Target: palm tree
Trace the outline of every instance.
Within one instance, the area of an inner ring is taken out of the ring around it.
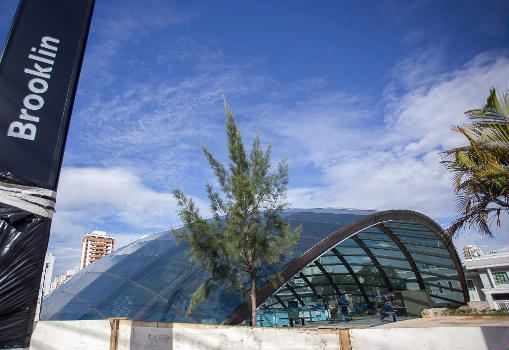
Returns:
[[[452,172],[460,217],[445,231],[451,236],[458,233],[465,226],[477,228],[483,236],[494,237],[490,227],[496,220],[496,225],[500,227],[500,217],[503,212],[509,212],[509,130],[508,126],[509,118],[508,91],[498,98],[495,89],[491,89],[486,105],[481,109],[476,109],[465,112],[470,124],[459,126],[454,126],[453,130],[462,134],[467,138],[470,145],[453,149],[443,152],[447,160],[441,162]]]

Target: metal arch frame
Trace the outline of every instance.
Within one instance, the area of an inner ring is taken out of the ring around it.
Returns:
[[[372,261],[375,267],[376,267],[385,283],[386,287],[390,292],[394,291],[390,282],[382,267],[376,258],[371,251],[362,240],[355,236],[351,237],[365,252]]]
[[[332,286],[334,290],[338,296],[341,295],[341,291],[340,291],[332,278],[319,261],[314,261],[314,263],[320,270],[326,278],[331,286]]]
[[[279,304],[283,306],[283,308],[286,308],[287,306],[284,302],[279,296],[276,295],[274,296],[276,300],[277,300]]]
[[[452,241],[438,224],[428,217],[415,211],[405,210],[389,210],[372,214],[364,217],[352,223],[345,225],[320,241],[306,252],[289,263],[280,271],[281,280],[275,286],[269,281],[257,290],[257,307],[263,303],[272,296],[283,286],[294,277],[298,275],[300,271],[338,244],[356,234],[369,227],[388,221],[410,221],[424,226],[430,229],[444,245],[453,261],[455,267],[459,277],[459,281],[462,289],[465,303],[469,301],[469,296],[464,274],[459,257],[453,245]],[[222,324],[228,325],[239,324],[248,318],[250,312],[248,303],[246,301],[230,314],[230,316]]]
[[[299,277],[303,279],[307,285],[312,291],[316,298],[321,298],[321,295],[318,294],[315,288],[308,279],[302,272],[299,272]]]
[[[423,290],[425,289],[425,285],[419,270],[413,258],[407,250],[405,246],[393,232],[390,228],[387,227],[382,223],[376,225],[376,227],[386,234],[397,246],[404,255],[406,259],[410,265],[415,276],[420,289]]]
[[[294,296],[299,302],[302,305],[300,306],[305,306],[305,304],[298,293],[295,290],[288,282],[286,285],[286,287]]]
[[[332,248],[331,250],[336,257],[338,257],[338,258],[348,271],[352,277],[355,283],[358,287],[365,300],[366,304],[369,304],[369,300],[368,296],[363,287],[356,274],[353,270],[349,263],[346,260],[339,252],[336,248]]]

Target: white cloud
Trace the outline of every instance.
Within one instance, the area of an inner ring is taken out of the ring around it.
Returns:
[[[248,145],[254,132],[260,128],[263,142],[273,138],[274,161],[285,155],[289,156],[291,180],[287,199],[293,207],[333,207],[371,209],[413,209],[436,218],[454,215],[454,198],[448,172],[440,163],[440,152],[463,142],[462,138],[451,131],[449,126],[464,122],[464,111],[482,106],[492,85],[502,91],[508,86],[505,78],[509,73],[506,56],[494,55],[480,55],[460,69],[450,72],[438,73],[434,62],[429,70],[418,60],[415,74],[411,74],[412,64],[405,60],[403,69],[393,69],[406,75],[404,82],[404,93],[377,102],[371,97],[330,90],[322,80],[314,79],[295,82],[286,87],[262,75],[252,75],[249,65],[222,72],[216,69],[171,82],[141,81],[129,89],[119,90],[112,98],[97,97],[75,117],[71,129],[81,141],[79,149],[65,155],[69,163],[87,167],[65,167],[62,173],[53,228],[53,242],[73,234],[78,245],[84,232],[110,224],[114,233],[125,243],[142,234],[162,230],[177,222],[175,203],[168,191],[176,186],[204,199],[203,182],[211,180],[211,174],[201,154],[201,139],[221,161],[225,158],[224,135],[224,120],[218,88],[222,85],[236,115],[245,141]],[[261,91],[267,98],[255,103]],[[428,72],[429,76],[417,85],[417,80]],[[242,100],[248,96],[255,98],[244,105]],[[206,209],[204,200],[198,203]],[[89,166],[100,163],[101,168]]]
[[[82,235],[94,230],[104,230],[116,237],[116,248],[120,247],[140,237],[142,234],[165,230],[179,225],[176,202],[171,194],[157,192],[143,184],[141,179],[131,171],[123,168],[64,168],[60,178],[57,198],[56,213],[53,218],[49,251],[56,251],[57,261],[59,272],[79,264]],[[206,216],[208,211],[205,203],[199,199],[193,198]]]
[[[70,215],[81,220],[87,220],[98,223],[113,219],[130,225],[136,228],[160,228],[169,227],[175,219],[175,202],[170,193],[158,193],[143,185],[136,175],[123,168],[111,168],[107,169],[93,168],[64,168],[59,184],[55,221],[60,220],[60,211],[64,219],[66,215]]]
[[[340,104],[331,99],[329,105],[321,105],[319,110],[308,100],[310,108],[300,112],[308,118],[284,118],[281,135],[290,139],[286,143],[298,146],[299,156],[320,169],[323,176],[316,176],[321,180],[319,185],[294,188],[289,191],[289,199],[296,208],[302,205],[388,209],[414,209],[435,217],[454,215],[455,202],[449,175],[441,163],[440,151],[464,144],[463,138],[451,131],[451,125],[465,123],[464,111],[483,106],[490,87],[496,87],[500,93],[508,87],[506,78],[509,74],[506,55],[480,55],[457,71],[436,75],[432,79],[409,90],[396,101],[387,99],[388,110],[381,124],[372,119],[371,127],[361,120],[357,126],[352,122],[357,116],[377,112],[373,110],[354,110],[356,104]],[[415,75],[405,77],[406,84],[410,87],[412,79],[425,74],[425,67],[420,66]],[[405,68],[401,71],[409,73],[409,62],[404,62]]]

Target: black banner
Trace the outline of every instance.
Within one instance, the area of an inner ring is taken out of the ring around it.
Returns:
[[[7,173],[27,183],[50,189],[56,188],[72,106],[92,12],[94,0],[21,0],[19,7],[0,61],[0,151],[0,172]]]
[[[0,61],[0,349],[28,349],[33,328],[41,278],[55,201],[57,185],[69,122],[95,0],[21,0]]]

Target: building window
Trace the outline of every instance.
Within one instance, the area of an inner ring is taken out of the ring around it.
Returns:
[[[472,280],[467,279],[466,281],[468,290],[473,291],[477,290],[476,289],[474,284]]]
[[[496,284],[509,284],[509,280],[508,276],[506,272],[496,272],[492,274],[494,275],[493,276]]]
[[[509,293],[505,293],[501,294],[493,294],[492,296],[493,300],[498,301],[505,301],[509,300]]]
[[[439,293],[443,293],[443,288],[441,287],[441,283],[439,280],[437,283],[439,287]]]

